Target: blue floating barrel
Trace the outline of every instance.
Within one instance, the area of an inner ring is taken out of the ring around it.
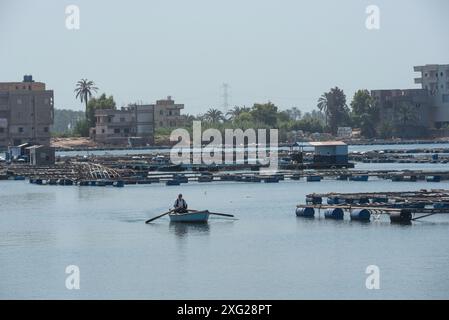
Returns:
[[[96,182],[96,186],[100,186],[101,187],[106,186],[106,182],[101,180],[97,180]]]
[[[344,217],[344,213],[342,209],[340,208],[333,208],[329,209],[326,209],[324,213],[325,218],[329,219],[342,220]]]
[[[314,176],[307,176],[307,182],[320,182],[322,177],[317,175],[312,175]]]
[[[395,212],[390,213],[390,221],[393,223],[410,223],[412,218],[412,213],[410,210],[404,209],[403,210]]]
[[[337,177],[337,180],[346,181],[348,180],[349,176],[350,175],[341,175]]]
[[[351,176],[349,179],[352,181],[364,181],[362,182],[368,181],[369,177],[368,175],[357,175],[355,176]]]
[[[40,179],[35,179],[35,183],[39,185],[42,185],[43,184],[43,180],[39,178]]]
[[[386,203],[388,202],[388,198],[386,197],[374,197],[372,201],[374,202],[372,203]]]
[[[370,218],[371,214],[369,210],[365,209],[356,209],[358,210],[353,210],[350,214],[350,216],[351,220],[362,221],[370,221]]]
[[[441,180],[441,176],[437,175],[433,176],[426,177],[426,181],[429,182],[440,182]]]
[[[151,180],[147,179],[142,179],[144,180],[137,180],[137,184],[141,185],[146,184],[150,184],[152,183]]]
[[[212,182],[213,180],[213,176],[203,175],[202,175],[198,177],[198,182]]]
[[[345,203],[345,199],[342,199],[338,197],[331,197],[327,198],[327,203],[330,205],[338,204],[342,204]]]
[[[176,186],[180,185],[180,181],[178,180],[168,180],[167,182],[166,180],[166,185],[169,186]]]
[[[436,202],[438,203],[434,203],[433,206],[434,209],[442,209],[449,208],[449,203],[447,202]]]
[[[181,175],[177,174],[173,176],[173,179],[175,179],[179,181],[181,183],[188,183],[188,177],[184,176],[186,175]]]
[[[369,198],[367,197],[361,197],[358,201],[359,204],[368,204],[369,202]]]
[[[299,217],[314,217],[315,212],[314,208],[310,207],[305,207],[307,208],[297,208],[296,211],[296,215]]]
[[[124,187],[124,181],[118,180],[120,181],[117,181],[113,182],[113,186],[116,187]]]
[[[89,184],[89,182],[87,181],[82,180],[80,181],[79,182],[79,186],[88,186]]]
[[[279,182],[279,178],[276,176],[270,176],[272,177],[268,177],[264,179],[264,182],[267,183],[277,183]]]
[[[291,176],[291,180],[299,180],[301,179],[301,175],[299,173],[295,173]]]
[[[316,196],[310,196],[312,197],[308,196],[310,197],[306,197],[306,203],[318,204],[322,204],[322,197]]]

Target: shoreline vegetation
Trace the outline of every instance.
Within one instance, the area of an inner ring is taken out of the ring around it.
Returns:
[[[351,145],[397,144],[406,143],[428,143],[434,139],[440,141],[448,141],[446,128],[435,132],[426,127],[426,135],[419,135],[421,131],[417,121],[418,116],[413,109],[406,106],[393,115],[393,120],[381,119],[379,102],[373,97],[367,89],[360,89],[355,92],[352,99],[348,99],[342,88],[334,87],[323,93],[317,100],[317,104],[313,110],[304,113],[303,108],[292,106],[279,106],[270,101],[255,103],[251,106],[229,106],[229,110],[223,111],[212,106],[204,112],[196,115],[188,114],[181,115],[182,119],[179,129],[184,129],[191,132],[193,121],[201,121],[203,129],[218,129],[222,134],[225,130],[270,129],[278,129],[279,144],[284,146],[297,141],[313,141],[342,140]],[[136,149],[125,146],[109,146],[97,143],[89,139],[90,131],[96,125],[95,110],[108,109],[117,110],[117,105],[113,96],[105,93],[94,96],[99,90],[93,81],[82,79],[76,83],[75,97],[86,106],[84,112],[78,112],[62,109],[55,109],[55,124],[52,129],[53,140],[51,145],[61,150],[103,149],[116,150]],[[170,140],[170,134],[175,128],[164,127],[155,129],[154,136],[154,146],[147,146],[139,149],[168,148],[174,144]]]

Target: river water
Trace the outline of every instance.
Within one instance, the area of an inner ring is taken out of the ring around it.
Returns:
[[[282,181],[278,184],[217,182],[211,183],[192,183],[170,187],[162,184],[127,186],[123,188],[104,187],[40,186],[23,181],[0,181],[0,299],[45,299],[49,298],[82,299],[122,298],[127,299],[305,299],[313,298],[334,299],[385,299],[449,298],[449,216],[433,216],[409,225],[392,225],[386,217],[367,223],[350,222],[347,216],[344,221],[330,221],[317,216],[313,221],[295,217],[295,204],[303,203],[306,193],[338,191],[344,192],[417,190],[423,188],[448,188],[447,183],[406,183],[377,180],[362,182],[324,180],[316,183],[301,181]],[[236,219],[212,217],[207,225],[173,225],[164,217],[147,226],[144,221],[167,210],[182,191],[190,207],[234,214]],[[80,290],[67,290],[65,283],[67,276],[65,270],[68,265],[78,265],[80,273]],[[368,265],[377,265],[380,272],[380,290],[368,290],[364,284],[368,276],[365,272]]]

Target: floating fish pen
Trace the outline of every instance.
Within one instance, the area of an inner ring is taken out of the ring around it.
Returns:
[[[388,214],[392,223],[406,223],[436,214],[449,214],[449,190],[434,189],[432,190],[426,190],[399,192],[355,193],[338,193],[316,194],[310,194],[306,196],[306,204],[297,206],[295,214],[299,217],[311,217],[315,216],[315,209],[320,213],[324,209],[324,218],[329,219],[340,220],[344,218],[344,212],[348,212],[351,220],[360,221],[370,221],[372,215],[379,216],[382,214]],[[323,199],[326,199],[327,204],[323,204]]]

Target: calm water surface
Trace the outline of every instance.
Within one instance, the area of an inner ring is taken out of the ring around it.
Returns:
[[[276,184],[242,184],[223,182],[208,184],[189,183],[180,187],[170,187],[160,184],[120,188],[98,187],[39,186],[20,181],[0,181],[0,298],[62,298],[67,299],[90,298],[186,299],[257,298],[289,299],[328,298],[340,299],[449,298],[449,216],[435,216],[409,226],[391,225],[386,218],[366,224],[345,221],[307,220],[295,217],[294,206],[304,200],[305,194],[312,192],[349,191],[416,190],[422,188],[448,188],[447,183],[399,183],[380,181],[359,182],[323,181],[319,183],[308,183],[304,181],[287,181]],[[184,194],[191,208],[206,209],[235,214],[238,220],[211,218],[207,225],[172,225],[166,216],[147,226],[145,220],[167,210],[179,192]],[[65,289],[65,267],[73,264],[80,267],[81,290]],[[381,290],[367,290],[365,268],[373,264],[379,266],[381,274]]]

